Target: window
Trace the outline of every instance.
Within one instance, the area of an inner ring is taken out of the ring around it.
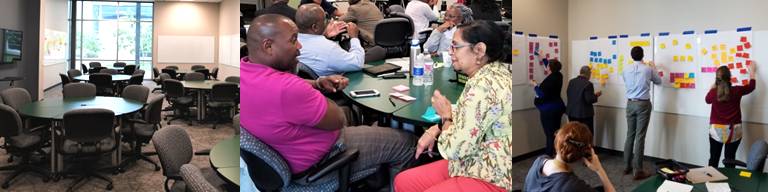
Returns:
[[[87,64],[94,61],[100,62],[104,65],[111,65],[116,62],[124,62],[128,64],[134,64],[146,71],[145,78],[151,78],[152,60],[153,16],[153,3],[125,2],[77,1],[76,34],[76,64]]]

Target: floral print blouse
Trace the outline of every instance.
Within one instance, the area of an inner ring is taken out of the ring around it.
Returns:
[[[453,108],[452,115],[454,123],[451,127],[445,128],[438,140],[438,147],[443,157],[449,160],[449,173],[451,177],[456,176],[470,177],[483,180],[510,191],[512,190],[512,129],[511,125],[512,119],[512,75],[507,64],[492,63],[484,66],[475,73],[467,82],[464,89],[457,102],[457,107]]]

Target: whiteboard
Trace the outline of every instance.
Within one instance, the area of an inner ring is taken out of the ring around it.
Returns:
[[[740,32],[732,31],[726,31],[713,34],[703,34],[701,37],[701,53],[703,58],[701,65],[703,67],[718,67],[722,65],[728,66],[731,70],[733,82],[732,82],[734,86],[743,85],[749,78],[749,73],[746,66],[746,62],[751,62],[752,45],[750,41],[753,37],[751,31]]]
[[[598,39],[594,40],[582,40],[572,41],[570,75],[571,79],[579,75],[579,71],[582,66],[590,66],[593,68],[591,80],[595,86],[595,91],[602,91],[602,96],[598,97],[598,102],[594,104],[600,106],[616,107],[623,108],[626,106],[625,89],[622,81],[620,81],[618,74],[618,63],[613,59],[615,54],[618,60],[617,49],[618,40],[614,39]],[[600,86],[599,81],[604,78],[606,82],[604,87]],[[564,85],[568,85],[567,81]]]
[[[533,37],[529,36],[526,40],[527,40],[528,70],[528,78],[529,80],[533,79],[540,83],[545,79],[548,74],[545,70],[545,60],[555,59],[559,60],[560,58],[559,49],[560,51],[560,43],[559,39],[555,38],[545,37]],[[534,53],[538,50],[541,55],[537,55]]]
[[[765,97],[768,93],[768,31],[755,31],[753,34],[753,42],[754,46],[752,51],[754,54],[753,58],[757,64],[756,68],[757,72],[756,82],[756,89],[751,94],[744,96],[741,103],[742,111],[742,115],[744,120],[752,122],[768,123],[768,98]]]
[[[214,57],[215,51],[215,36],[159,36],[157,45],[158,47],[158,63],[192,63],[196,64],[201,63],[215,63]]]
[[[512,37],[512,61],[513,81],[513,85],[523,85],[528,84],[527,71],[528,69],[526,59],[527,54],[526,47],[526,38],[521,34],[513,34]]]
[[[708,117],[710,112],[710,106],[704,104],[704,97],[708,91],[709,85],[708,81],[715,77],[710,74],[700,72],[701,55],[699,53],[699,35],[693,34],[672,34],[674,35],[658,36],[655,39],[655,62],[661,74],[662,86],[654,86],[653,98],[655,111]]]

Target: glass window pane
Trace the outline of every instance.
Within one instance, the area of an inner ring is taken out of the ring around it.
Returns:
[[[139,40],[140,45],[139,56],[140,60],[150,60],[152,59],[152,55],[153,29],[153,23],[151,22],[141,22],[140,25],[140,35]]]
[[[89,1],[85,1],[82,8],[83,12],[83,19],[90,20],[113,19],[117,19],[117,8],[118,2],[103,2]]]
[[[124,20],[134,21],[136,20],[137,4],[138,3],[130,2],[120,2],[119,5],[118,12],[118,16],[120,20]]]
[[[140,19],[143,21],[152,21],[153,17],[153,4],[151,3],[141,3],[140,6]]]
[[[116,47],[111,45],[117,44],[116,31],[117,21],[83,21],[83,30],[81,39],[83,48],[83,59],[115,59]]]
[[[118,42],[117,47],[118,53],[118,60],[135,60],[136,52],[136,44],[135,40],[136,34],[136,22],[119,22],[119,26],[117,32]]]

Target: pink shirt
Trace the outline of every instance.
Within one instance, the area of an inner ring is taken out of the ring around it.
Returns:
[[[241,125],[249,132],[277,151],[286,160],[293,174],[303,172],[324,157],[328,153],[338,137],[339,131],[327,131],[315,127],[325,114],[327,106],[326,98],[302,79],[293,74],[278,71],[266,65],[249,63],[248,57],[244,57],[241,61],[240,73],[242,77],[241,84]]]

